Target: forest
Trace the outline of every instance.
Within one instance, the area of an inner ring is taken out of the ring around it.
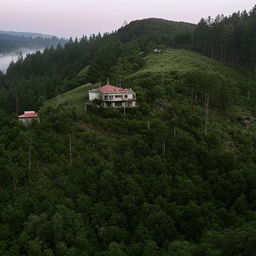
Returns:
[[[249,12],[245,11],[234,13],[230,16],[226,17],[223,15],[219,15],[214,19],[210,17],[206,19],[201,19],[194,33],[194,49],[210,57],[231,65],[245,68],[254,74],[256,71],[256,52],[255,48],[256,42],[256,6]]]
[[[217,55],[217,43],[211,50],[209,41],[206,48],[200,48],[200,37],[202,21],[197,25],[171,22],[159,19],[147,19],[126,24],[115,32],[68,40],[67,44],[48,48],[10,65],[6,74],[0,73],[0,255],[7,256],[192,256],[254,256],[256,249],[256,158],[255,154],[256,136],[256,86],[250,56],[244,54],[244,62],[233,63],[226,48],[222,59]],[[106,83],[108,78],[113,84],[131,88],[137,93],[138,107],[127,111],[95,108],[85,109],[84,105],[88,97],[88,90]],[[17,116],[25,110],[37,110],[41,120],[26,127],[18,121]],[[230,22],[233,16],[222,19],[215,24],[206,22],[210,41],[213,26]],[[248,28],[254,18],[254,8],[247,16],[246,36],[253,37],[254,31]],[[153,48],[161,48],[163,53],[153,54]],[[242,24],[242,14],[238,14],[238,21]],[[252,44],[245,50],[253,52]]]

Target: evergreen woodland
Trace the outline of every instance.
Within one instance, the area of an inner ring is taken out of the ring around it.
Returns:
[[[47,49],[42,53],[38,52],[9,66],[6,74],[0,74],[0,256],[195,256],[254,256],[256,248],[256,84],[252,77],[251,64],[235,68],[195,52],[191,48],[198,49],[198,35],[202,21],[197,27],[191,24],[170,22],[157,19],[150,19],[131,23],[110,34],[100,34],[78,40],[70,40],[66,45]],[[85,104],[88,100],[88,90],[99,86],[109,78],[113,84],[135,89],[137,95],[138,107],[134,109],[120,110],[91,107],[86,109]],[[38,110],[41,121],[25,126],[17,121],[17,114],[25,110]],[[151,53],[157,47],[165,50],[159,54]],[[250,55],[242,54],[248,63],[252,63]],[[253,10],[246,19],[255,20]],[[246,36],[250,37],[255,31],[247,29]],[[219,23],[230,22],[231,17],[223,19]],[[253,52],[253,45],[246,49]],[[220,60],[218,55],[209,56]],[[223,58],[222,62],[232,63]],[[210,55],[207,49],[203,54]]]

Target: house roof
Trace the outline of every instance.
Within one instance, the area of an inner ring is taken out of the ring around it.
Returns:
[[[24,114],[23,114],[17,117],[20,118],[38,118],[38,114],[34,111],[25,111]]]
[[[106,85],[101,87],[95,90],[99,91],[97,92],[106,93],[131,93],[134,91],[131,89],[125,89],[123,88],[110,85]]]

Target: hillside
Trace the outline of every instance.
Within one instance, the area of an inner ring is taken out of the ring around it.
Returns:
[[[30,216],[26,221],[26,228],[20,227],[16,231],[29,249],[33,245],[40,252],[44,246],[59,255],[63,252],[78,255],[85,251],[88,255],[168,255],[237,255],[246,248],[249,256],[254,249],[255,217],[254,189],[256,185],[255,140],[255,124],[253,120],[249,125],[238,119],[242,116],[255,116],[254,108],[250,106],[255,104],[254,97],[249,98],[241,93],[247,85],[247,78],[243,73],[193,52],[181,50],[170,50],[158,55],[146,56],[144,68],[126,78],[128,86],[132,85],[138,94],[138,109],[128,111],[125,116],[118,110],[91,110],[86,112],[84,108],[88,89],[99,86],[87,84],[48,101],[41,110],[41,123],[31,127],[30,134],[33,144],[33,159],[30,185],[15,199],[20,211],[26,205],[23,198],[30,200],[28,213],[24,208],[21,213]],[[208,127],[206,132],[206,115],[205,96],[210,93],[210,106]],[[17,137],[17,142],[29,135],[23,128]],[[48,235],[38,231],[47,226],[51,227]],[[69,236],[56,236],[59,229],[69,233]],[[48,245],[51,236],[56,237],[53,245]],[[12,216],[6,219],[7,225],[11,225]],[[162,85],[163,65],[166,79]],[[4,217],[8,212],[9,207],[5,206]],[[41,206],[35,201],[41,198]],[[28,151],[25,145],[23,151]],[[31,229],[36,224],[37,229]]]
[[[144,90],[147,85],[143,85],[143,82],[139,82],[141,78],[158,79],[155,83],[156,86],[161,85],[164,77],[166,83],[172,83],[174,78],[183,79],[191,73],[197,72],[202,73],[206,73],[210,75],[217,75],[223,78],[229,78],[231,79],[236,90],[241,90],[239,97],[243,96],[247,97],[247,88],[254,81],[248,80],[247,74],[243,72],[226,65],[224,65],[217,61],[209,59],[209,58],[192,51],[184,50],[177,50],[173,49],[171,50],[166,50],[160,54],[149,54],[144,59],[145,62],[142,68],[136,72],[126,77],[125,80],[128,84],[133,83],[133,86],[141,86]],[[93,85],[84,85],[62,95],[63,99],[60,103],[61,105],[70,95],[71,99],[75,95],[82,97],[82,93],[86,93],[89,88],[93,88]],[[51,99],[49,103],[53,104],[54,102],[58,105],[59,100]],[[80,72],[79,72],[78,76],[82,75],[88,68],[87,67]],[[195,85],[194,82],[187,88],[192,90]],[[255,90],[252,86],[251,91]],[[73,103],[76,104],[76,99]],[[230,88],[231,92],[232,88]]]
[[[209,58],[192,51],[184,50],[179,50],[174,49],[170,50],[167,50],[160,54],[150,54],[145,57],[145,63],[144,67],[137,72],[131,75],[131,77],[143,75],[143,74],[148,72],[153,73],[160,73],[164,72],[169,73],[173,71],[183,74],[194,71],[206,72],[210,73],[211,72],[220,72],[224,75],[228,76],[232,76],[232,78],[236,78],[241,77],[241,72],[240,74],[238,69],[234,69],[226,65],[224,65],[217,61],[209,59]]]
[[[256,143],[256,84],[247,73],[230,67],[196,53],[179,48],[189,48],[194,25],[183,24],[176,30],[178,24],[157,19],[133,22],[111,34],[93,36],[79,40],[71,40],[63,47],[51,48],[19,60],[17,64],[11,65],[6,74],[0,75],[0,255],[7,256],[147,256],[240,256],[255,255],[256,217],[255,213],[256,165],[255,147]],[[85,106],[88,101],[88,90],[105,82],[109,78],[112,83],[136,90],[138,107],[133,109],[119,110]],[[40,122],[26,127],[17,120],[17,114],[26,110],[39,110]],[[155,46],[166,49],[160,54],[151,54]]]
[[[89,67],[87,79],[90,82],[103,82],[109,77],[117,83],[120,83],[129,73],[133,73],[143,66],[143,61],[141,60],[141,56],[152,52],[154,48],[177,48],[190,49],[192,46],[192,38],[195,25],[181,22],[177,22],[153,18],[148,19],[137,20],[123,26],[116,32],[111,34],[107,37],[103,38],[104,43],[103,44],[96,53]]]
[[[184,104],[191,104],[203,109],[200,118],[204,119],[205,97],[209,94],[210,100],[211,118],[216,118],[216,122],[227,124],[236,126],[240,124],[236,119],[244,115],[255,116],[255,111],[253,107],[255,103],[254,95],[256,94],[255,83],[247,77],[246,73],[225,65],[194,52],[185,50],[167,50],[160,54],[150,54],[144,58],[145,64],[141,69],[125,78],[123,86],[131,87],[137,90],[137,94],[140,101],[137,113],[132,113],[130,117],[134,116],[145,119],[158,117],[159,111],[165,111],[172,106],[171,101],[180,101],[184,100]],[[98,84],[86,84],[82,86],[56,97],[45,103],[43,108],[48,107],[56,108],[60,106],[69,108],[73,108],[80,118],[85,117],[84,108],[84,103],[88,102],[88,98],[87,91],[92,88],[98,87]],[[118,112],[113,115],[121,116]],[[225,122],[226,117],[230,122]],[[155,111],[150,113],[150,109]],[[108,111],[104,114],[108,115]]]
[[[148,18],[150,19],[146,19],[134,21],[123,27],[118,30],[118,34],[122,42],[127,42],[135,40],[139,41],[140,45],[145,47],[149,41],[152,44],[160,44],[176,46],[182,47],[183,46],[187,46],[192,43],[192,34],[196,27],[195,25],[190,23],[170,21],[162,19],[152,18]]]

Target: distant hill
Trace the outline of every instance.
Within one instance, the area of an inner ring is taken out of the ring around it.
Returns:
[[[3,53],[9,53],[18,50],[22,48],[33,49],[44,48],[52,46],[56,46],[59,44],[64,45],[67,41],[63,39],[60,39],[54,36],[51,37],[46,35],[41,34],[27,33],[18,33],[18,31],[16,35],[14,35],[17,32],[9,32],[11,33],[15,33],[12,35],[10,34],[5,34],[4,32],[0,32],[0,54]]]
[[[6,35],[19,36],[31,38],[41,37],[44,38],[51,38],[55,36],[53,35],[39,33],[27,32],[23,32],[7,31],[0,31],[0,35],[2,34]]]
[[[157,44],[163,44],[177,46],[188,45],[192,43],[192,36],[196,26],[195,24],[180,22],[170,21],[162,19],[154,18],[147,18],[149,19],[138,20],[134,21],[123,27],[118,30],[118,33],[122,42],[126,42],[130,41],[135,40],[139,41],[141,47],[149,42]]]
[[[148,18],[150,19],[136,20],[122,27],[116,32],[103,37],[102,46],[98,48],[88,70],[88,82],[106,81],[107,78],[113,78],[119,80],[119,81],[123,79],[124,75],[141,67],[142,63],[140,59],[141,56],[152,52],[156,48],[165,49],[169,48],[190,49],[192,48],[192,43],[193,33],[196,27],[195,25],[182,22],[177,22],[154,18]],[[111,76],[113,69],[118,71],[119,75],[115,76],[116,77]],[[127,67],[127,63],[130,63],[129,68]],[[130,55],[129,59],[126,55]],[[118,59],[119,59],[119,63],[117,64]],[[116,64],[117,66],[113,68]]]

